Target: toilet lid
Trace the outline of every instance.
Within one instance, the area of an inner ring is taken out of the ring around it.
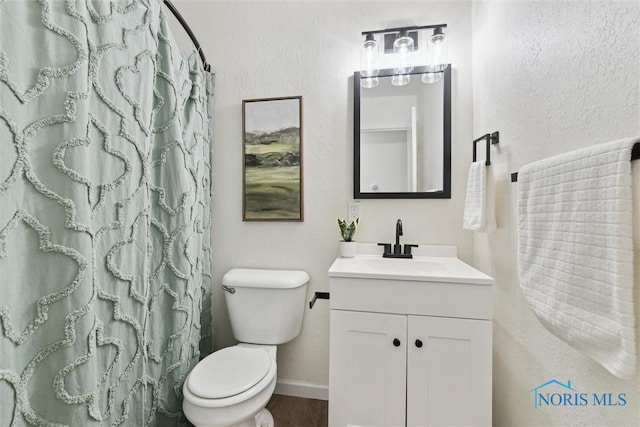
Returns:
[[[197,364],[188,377],[187,384],[190,391],[196,396],[207,399],[215,399],[224,398],[236,395],[248,390],[265,377],[271,367],[272,359],[265,350],[234,346],[217,351],[208,356]]]

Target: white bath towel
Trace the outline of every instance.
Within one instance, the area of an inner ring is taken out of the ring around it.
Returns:
[[[525,297],[542,324],[555,335],[601,364],[616,376],[628,379],[634,374],[636,366],[636,352],[634,323],[631,161],[631,148],[640,139],[634,138],[597,145],[530,164],[520,169],[518,176],[517,218],[518,224],[518,270],[520,283]]]
[[[476,161],[471,164],[469,170],[465,203],[463,218],[463,229],[481,232],[486,232],[495,225],[495,219],[489,219],[489,213],[493,214],[494,210],[490,209],[487,185],[487,175],[486,171],[487,167],[484,161]]]

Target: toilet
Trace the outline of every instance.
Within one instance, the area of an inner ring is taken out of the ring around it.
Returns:
[[[306,297],[306,290],[309,277],[305,271],[252,269],[236,268],[227,272],[221,280],[233,333],[239,344],[216,351],[199,362],[188,375],[183,386],[183,411],[188,420],[197,427],[240,426],[273,427],[273,419],[266,406],[276,386],[277,374],[276,356],[278,344],[286,343],[296,337],[301,329]]]

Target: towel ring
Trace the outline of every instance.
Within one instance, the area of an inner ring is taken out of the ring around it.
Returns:
[[[478,138],[473,141],[473,162],[475,162],[477,158],[476,149],[478,141],[486,140],[486,161],[485,163],[487,166],[491,164],[490,159],[490,145],[497,144],[499,143],[499,132],[497,131],[490,134],[488,133]]]

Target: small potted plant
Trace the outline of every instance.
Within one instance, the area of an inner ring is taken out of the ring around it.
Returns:
[[[340,243],[340,257],[355,257],[357,250],[357,244],[354,239],[354,236],[356,232],[359,221],[359,217],[349,223],[344,218],[338,218],[337,221],[341,236],[343,240]]]

